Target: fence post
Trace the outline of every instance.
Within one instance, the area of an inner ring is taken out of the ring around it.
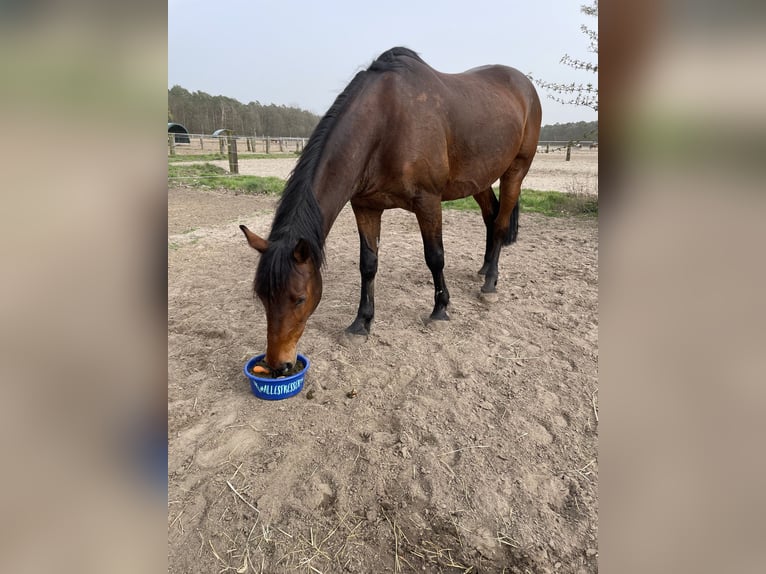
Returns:
[[[284,140],[280,138],[279,143],[280,152],[284,152]]]
[[[170,156],[175,156],[176,154],[175,143],[175,137],[173,133],[169,133],[171,134],[168,134],[168,140],[169,152]]]
[[[204,147],[203,138],[201,135],[199,138],[200,145],[200,149],[203,150],[204,150]]]
[[[548,142],[546,145],[545,153],[549,153],[550,151],[550,145]]]
[[[229,133],[228,140],[228,151],[229,169],[230,173],[234,174],[238,174],[238,163],[237,146],[236,137]]]
[[[566,153],[566,157],[565,161],[570,161],[571,157],[571,142],[567,144]]]
[[[269,154],[270,152],[270,138],[268,135],[266,138],[266,154]]]

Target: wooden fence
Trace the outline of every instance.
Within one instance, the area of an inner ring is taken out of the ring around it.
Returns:
[[[238,157],[241,153],[264,154],[293,154],[302,152],[307,142],[307,138],[254,136],[224,135],[219,136],[196,134],[186,134],[168,133],[168,156],[187,156],[207,154],[217,154],[228,156],[229,160],[231,173],[238,173]],[[182,143],[187,137],[189,143]]]
[[[228,157],[231,174],[239,174],[238,165],[239,153],[266,154],[291,154],[303,152],[307,138],[282,137],[223,135],[216,136],[210,135],[168,133],[168,156],[189,156],[213,153]],[[566,161],[570,161],[572,149],[597,149],[599,142],[591,141],[539,141],[538,146],[538,153],[546,153],[566,149]]]

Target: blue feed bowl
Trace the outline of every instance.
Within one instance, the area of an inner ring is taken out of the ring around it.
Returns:
[[[267,400],[279,400],[288,398],[297,394],[302,390],[306,373],[310,365],[309,361],[305,356],[298,354],[298,360],[304,364],[304,368],[300,371],[290,376],[278,378],[266,378],[253,375],[250,370],[256,363],[264,358],[266,354],[262,354],[254,357],[249,360],[244,367],[244,371],[250,382],[251,390],[257,397]]]

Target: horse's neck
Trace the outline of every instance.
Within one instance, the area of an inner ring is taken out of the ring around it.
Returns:
[[[329,233],[330,229],[343,208],[359,190],[365,165],[363,160],[368,156],[363,149],[344,146],[344,148],[326,158],[321,162],[315,178],[313,188],[323,216],[324,232],[325,238]]]
[[[381,122],[382,114],[369,114],[370,101],[377,97],[375,87],[367,85],[363,94],[352,98],[338,117],[330,135],[325,144],[313,181],[313,189],[322,212],[324,224],[324,236],[326,237],[340,212],[356,193],[363,191],[367,164],[373,154],[371,148],[379,138],[379,131],[385,127]]]

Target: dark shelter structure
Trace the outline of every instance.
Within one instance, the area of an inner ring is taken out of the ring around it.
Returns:
[[[176,123],[168,122],[168,133],[176,134],[174,136],[175,143],[182,143],[189,144],[190,140],[187,129],[183,125]]]

